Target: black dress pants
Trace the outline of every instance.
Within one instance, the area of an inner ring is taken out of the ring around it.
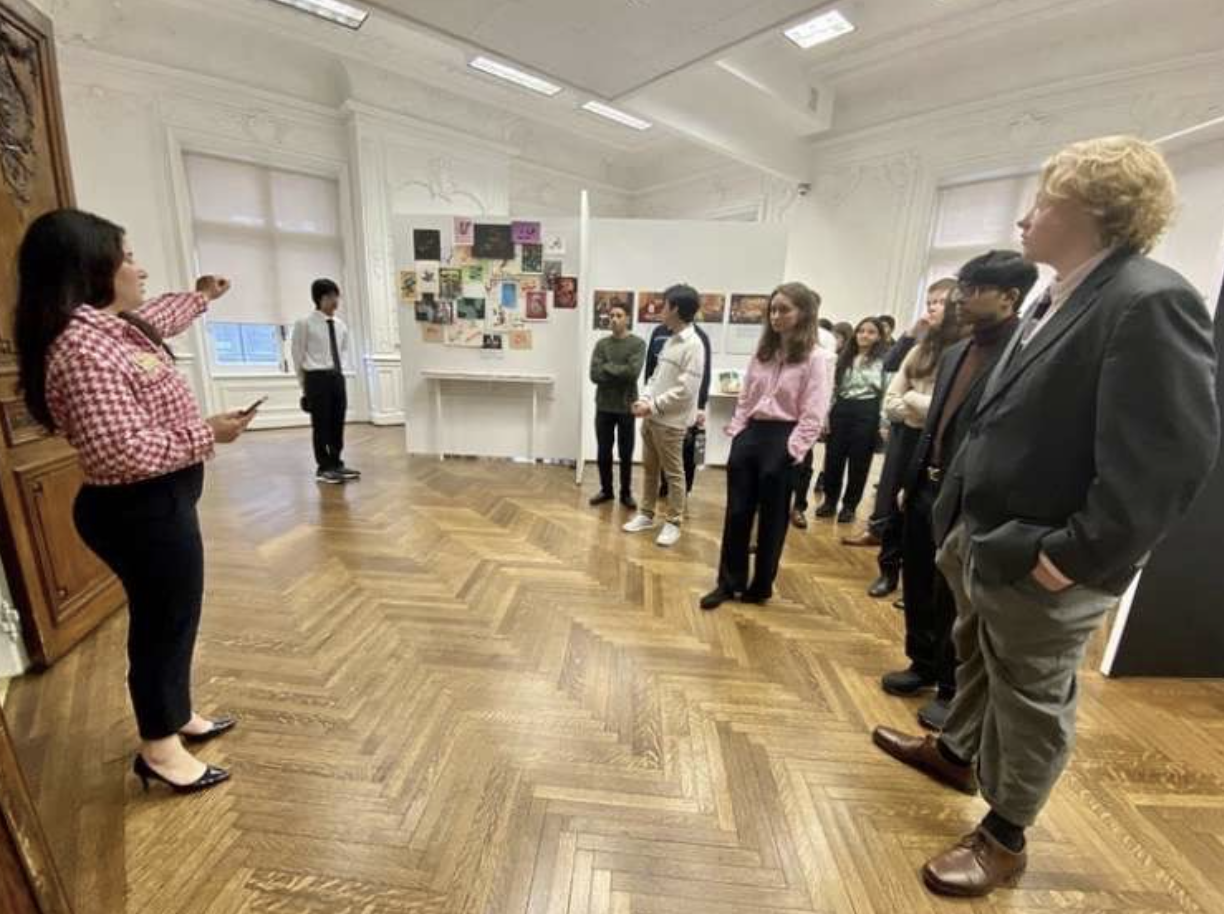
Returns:
[[[305,373],[305,394],[311,418],[315,459],[319,471],[339,469],[342,465],[342,452],[344,444],[344,426],[347,403],[344,377],[340,372],[328,370],[324,371],[309,371]]]
[[[120,579],[128,600],[128,685],[141,739],[152,740],[172,736],[188,723],[192,715],[190,688],[192,659],[201,612],[204,584],[203,547],[196,507],[203,485],[203,464],[197,464],[183,470],[128,485],[82,487],[74,504],[74,521],[80,537]]]
[[[876,495],[874,508],[867,528],[882,541],[878,556],[878,564],[881,574],[895,576],[901,571],[903,556],[903,517],[897,501],[901,478],[909,464],[923,430],[909,427],[903,423],[892,423]]]
[[[792,465],[790,471],[792,482],[792,494],[793,498],[792,509],[801,513],[806,513],[808,506],[808,493],[812,482],[814,462],[813,450],[809,449],[801,463],[797,465]]]
[[[835,506],[840,499],[843,508],[853,511],[861,501],[879,433],[880,399],[873,398],[861,400],[838,399],[831,410],[824,473],[824,494],[827,502]],[[844,499],[842,494],[843,480],[845,484]]]
[[[631,494],[632,486],[633,460],[635,444],[635,419],[632,413],[618,413],[606,411],[597,411],[595,421],[596,436],[598,445],[597,458],[602,493],[613,495],[613,445],[618,445],[620,496],[624,498]]]
[[[753,420],[733,440],[727,467],[727,499],[719,571],[719,586],[727,593],[744,593],[758,599],[770,599],[789,524],[789,507],[792,485],[791,467],[793,463],[787,445],[795,423],[759,421]],[[757,546],[755,572],[749,583],[749,552],[754,518],[757,522]]]
[[[956,618],[956,606],[953,594],[935,563],[936,550],[932,534],[931,513],[939,488],[924,477],[907,497],[904,515],[904,562],[903,588],[906,629],[906,653],[915,668],[937,680],[940,694],[946,697],[955,693],[956,660],[951,631]]]

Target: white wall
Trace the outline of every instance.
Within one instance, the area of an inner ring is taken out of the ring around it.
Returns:
[[[778,223],[711,222],[633,219],[593,219],[590,226],[587,288],[581,292],[585,345],[582,350],[583,456],[594,460],[596,449],[593,426],[595,389],[586,370],[596,341],[607,334],[594,330],[591,304],[593,290],[659,291],[680,281],[706,292],[736,293],[769,293],[782,281],[786,240],[786,228]],[[706,462],[717,466],[725,462],[730,443],[721,429],[730,419],[735,399],[711,397],[708,409]],[[746,369],[750,355],[725,351],[724,337],[729,328],[702,323],[711,340],[713,379],[722,369]],[[648,340],[655,324],[638,325],[635,317],[634,331]]]
[[[1168,153],[1169,163],[1177,178],[1180,204],[1178,214],[1170,233],[1153,253],[1154,257],[1182,272],[1202,294],[1213,312],[1218,301],[1224,269],[1224,138],[1180,144]]]

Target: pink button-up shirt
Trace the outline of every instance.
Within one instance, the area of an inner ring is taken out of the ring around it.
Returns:
[[[87,483],[98,485],[126,484],[161,475],[198,463],[212,455],[215,441],[212,430],[202,418],[190,388],[165,351],[148,340],[136,327],[108,312],[82,304],[47,352],[47,404],[57,428],[77,450]],[[142,305],[137,313],[168,338],[181,332],[207,308],[208,301],[201,293],[168,294]]]
[[[733,437],[743,430],[751,420],[797,422],[788,440],[788,450],[794,461],[802,460],[825,426],[831,401],[834,358],[830,352],[816,346],[806,361],[799,363],[786,363],[777,358],[764,364],[754,356],[750,363],[734,414],[727,431]]]

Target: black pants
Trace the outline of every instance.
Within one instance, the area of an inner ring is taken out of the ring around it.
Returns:
[[[727,499],[719,571],[719,586],[728,593],[744,593],[760,599],[770,599],[788,528],[788,511],[792,487],[791,458],[786,444],[796,423],[752,421],[733,440],[726,470],[727,482]],[[750,584],[748,578],[749,550],[754,518],[757,522],[757,546],[755,572]]]
[[[141,739],[150,740],[172,736],[188,723],[193,713],[190,691],[191,665],[203,598],[203,547],[196,508],[203,484],[202,463],[182,470],[133,484],[117,486],[83,486],[74,503],[74,521],[81,538],[119,578],[127,595],[129,614],[128,645],[128,685]]]
[[[952,638],[952,630],[956,617],[956,607],[953,594],[935,563],[936,550],[932,534],[931,513],[938,491],[936,484],[922,479],[912,492],[908,491],[903,524],[904,564],[903,588],[906,629],[906,653],[916,669],[937,679],[940,694],[947,697],[955,693],[956,658]]]
[[[314,453],[318,470],[335,470],[342,466],[342,452],[344,444],[344,424],[347,405],[345,382],[342,373],[329,371],[309,371],[305,373],[305,394],[311,417]]]
[[[912,457],[915,448],[923,430],[909,427],[903,423],[892,423],[872,515],[868,523],[868,529],[882,541],[878,556],[878,564],[881,574],[895,576],[900,572],[903,561],[903,518],[897,502],[901,479]]]
[[[879,433],[880,399],[875,398],[867,400],[852,400],[838,399],[831,410],[824,471],[824,494],[827,502],[835,506],[840,499],[844,509],[853,511],[861,501]],[[845,476],[845,490],[843,499],[842,488]]]
[[[690,426],[687,430],[683,445],[682,454],[683,467],[686,483],[686,494],[691,493],[694,484],[697,466],[696,455],[697,426]],[[666,479],[660,474],[660,481],[659,494],[660,498],[666,498],[668,491]]]
[[[813,450],[809,449],[801,464],[791,466],[790,471],[792,484],[793,510],[805,513],[808,508],[808,494],[812,481],[814,461]]]
[[[600,476],[601,492],[613,495],[613,442],[618,446],[620,494],[623,499],[631,494],[635,437],[635,419],[631,413],[619,413],[604,411],[596,411],[595,425],[598,448],[597,462]]]

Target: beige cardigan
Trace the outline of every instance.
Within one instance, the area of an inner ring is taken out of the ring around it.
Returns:
[[[915,346],[906,356],[900,368],[893,377],[883,398],[883,415],[890,422],[900,422],[911,428],[921,429],[924,425],[931,401],[931,397],[935,383],[935,371],[923,378],[915,379],[911,377],[919,347]]]

